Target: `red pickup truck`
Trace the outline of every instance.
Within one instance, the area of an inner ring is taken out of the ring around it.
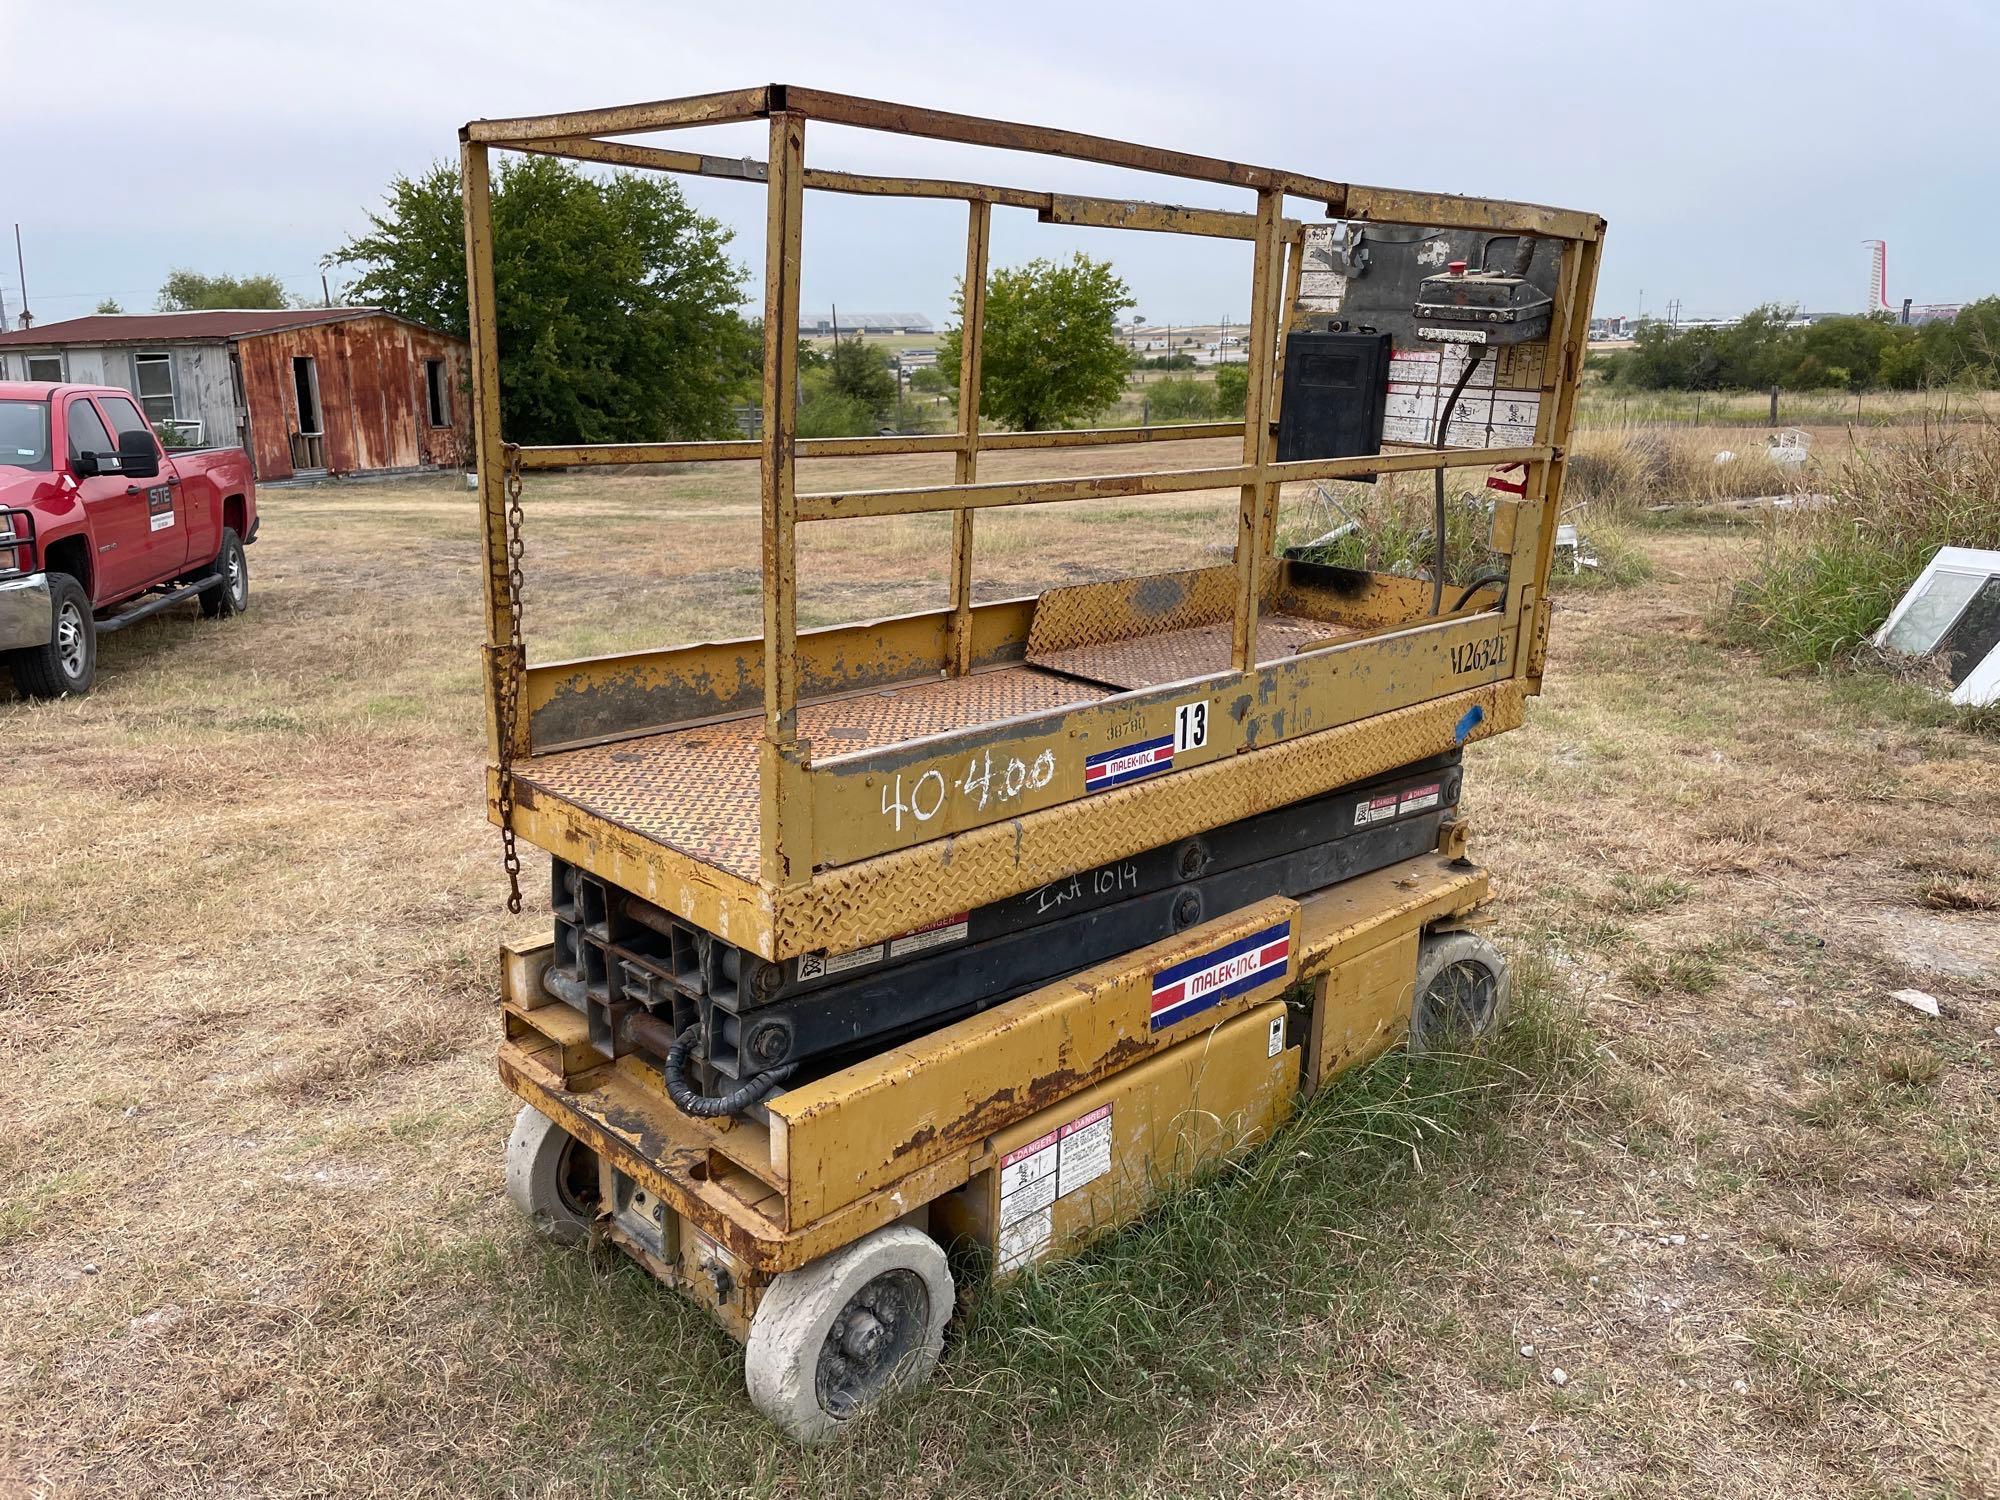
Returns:
[[[241,448],[165,450],[129,393],[113,388],[0,380],[0,652],[22,693],[40,698],[86,693],[95,679],[96,638],[194,596],[204,617],[230,616],[248,607],[248,578],[244,547],[255,540],[258,523],[250,461]]]

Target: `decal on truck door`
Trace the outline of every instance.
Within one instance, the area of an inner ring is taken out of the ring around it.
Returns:
[[[159,485],[146,490],[150,530],[155,532],[172,527],[175,523],[173,496],[171,486]]]

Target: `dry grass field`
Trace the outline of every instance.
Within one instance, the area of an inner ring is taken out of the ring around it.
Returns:
[[[0,1496],[1400,1495],[1994,1496],[2000,1477],[2000,742],[1910,717],[1892,689],[1819,677],[1773,678],[1705,629],[1717,589],[1755,556],[1741,532],[1654,528],[1633,533],[1654,569],[1646,585],[1562,596],[1546,694],[1522,730],[1471,751],[1467,800],[1523,986],[1517,1027],[1496,1059],[1418,1069],[1397,1056],[1324,1096],[1276,1145],[1080,1260],[980,1294],[935,1387],[831,1449],[803,1455],[779,1441],[742,1400],[736,1347],[630,1266],[545,1245],[503,1203],[498,1166],[513,1105],[494,1075],[496,944],[544,931],[544,913],[505,919],[496,835],[483,820],[474,500],[443,480],[268,493],[248,616],[214,624],[178,611],[105,640],[96,695],[77,703],[0,703],[0,1121]],[[529,642],[538,657],[748,631],[757,611],[750,476],[714,468],[681,477],[552,478],[529,486]],[[1231,535],[1231,497],[1200,495],[981,518],[982,594],[1204,560]],[[942,602],[942,532],[887,521],[817,529],[806,541],[806,614],[815,623]],[[807,485],[925,481],[942,463],[811,464]],[[1938,997],[1936,1020],[1889,998],[1906,985]]]

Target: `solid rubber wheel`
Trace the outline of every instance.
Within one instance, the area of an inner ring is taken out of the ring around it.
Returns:
[[[785,1432],[803,1444],[821,1441],[898,1393],[925,1383],[937,1365],[954,1302],[954,1283],[943,1252],[930,1236],[909,1225],[884,1228],[803,1268],[779,1275],[769,1286],[753,1317],[745,1353],[746,1386],[754,1406]]]
[[[17,688],[28,696],[47,699],[88,694],[94,680],[96,661],[96,635],[91,601],[78,580],[67,574],[51,572],[48,576],[52,617],[51,640],[44,645],[20,649],[10,655]]]
[[[248,608],[249,596],[247,561],[242,543],[234,529],[225,527],[213,570],[223,575],[222,581],[200,592],[197,596],[202,616],[206,618],[229,617],[243,612]]]
[[[1511,999],[1512,977],[1506,959],[1491,943],[1474,933],[1458,931],[1434,934],[1424,939],[1419,952],[1408,1044],[1413,1053],[1446,1052],[1477,1046],[1495,1037],[1506,1022]]]
[[[596,1154],[530,1105],[522,1105],[506,1147],[506,1181],[509,1200],[547,1237],[565,1245],[587,1244],[599,1199],[598,1166]]]

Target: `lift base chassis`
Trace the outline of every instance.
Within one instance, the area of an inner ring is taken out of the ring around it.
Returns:
[[[1420,942],[1464,923],[1489,892],[1486,874],[1463,857],[1463,824],[1448,824],[1440,849],[1299,899],[1269,898],[1062,980],[769,1100],[769,1121],[689,1118],[668,1101],[656,1071],[634,1054],[609,1062],[591,1045],[585,1016],[546,995],[550,944],[504,950],[502,1077],[512,1091],[597,1155],[599,1233],[744,1338],[769,1282],[896,1222],[912,1222],[942,1241],[980,1244],[1004,1273],[1140,1216],[1164,1184],[1268,1136],[1301,1095],[1399,1041],[1408,1031]],[[1174,984],[1211,970],[1218,982],[1177,997]],[[1050,1150],[1048,1186],[1018,1169]]]

